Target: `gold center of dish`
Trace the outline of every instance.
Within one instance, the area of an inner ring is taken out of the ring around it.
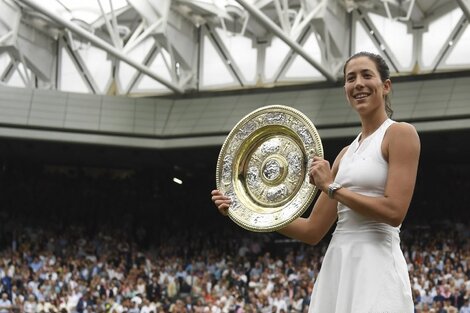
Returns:
[[[299,189],[304,178],[305,172],[302,168],[305,161],[305,156],[299,144],[292,136],[287,128],[279,128],[275,129],[269,126],[261,128],[254,132],[249,140],[251,149],[242,147],[236,161],[239,166],[239,173],[238,177],[240,182],[239,188],[241,194],[246,195],[242,197],[246,203],[254,203],[249,207],[258,208],[260,212],[275,212],[284,204],[291,200]]]

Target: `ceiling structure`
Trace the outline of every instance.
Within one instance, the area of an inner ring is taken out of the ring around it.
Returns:
[[[446,73],[470,69],[470,0],[202,0],[0,0],[0,84],[13,86],[98,94],[137,96],[169,96],[191,94],[207,91],[224,91],[318,83],[334,83],[341,79],[342,64],[351,53],[364,50],[379,53],[386,59],[394,76],[404,76],[434,73]]]
[[[79,0],[0,0],[0,85],[105,95],[120,95],[134,97],[175,97],[208,92],[232,92],[309,84],[335,84],[341,80],[343,62],[352,53],[365,50],[381,54],[389,65],[394,76],[399,77],[441,73],[470,72],[470,0]],[[9,160],[22,160],[26,158],[60,164],[65,162],[94,166],[113,165],[117,167],[160,166],[175,175],[203,177],[214,170],[219,146],[182,150],[127,149],[95,144],[77,145],[68,143],[0,138],[0,157]],[[423,163],[434,167],[436,154],[446,162],[460,164],[468,161],[470,146],[458,144],[468,139],[469,130],[422,133]],[[328,139],[329,160],[347,143],[342,139]],[[435,143],[447,142],[444,146]]]

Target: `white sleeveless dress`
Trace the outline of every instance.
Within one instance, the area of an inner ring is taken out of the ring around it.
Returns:
[[[315,283],[309,308],[309,313],[410,313],[414,312],[410,283],[405,259],[400,248],[399,227],[393,227],[384,223],[380,223],[359,214],[339,202],[337,210],[338,214],[338,221],[330,243],[324,258],[320,272]],[[388,119],[372,134],[359,144],[359,136],[354,140],[341,160],[335,181],[352,191],[365,195],[378,197],[383,196],[388,173],[388,164],[381,153],[381,145],[386,130],[394,121]]]

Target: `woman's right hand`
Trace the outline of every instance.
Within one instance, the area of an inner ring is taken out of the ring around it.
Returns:
[[[221,214],[226,215],[224,216],[228,215],[228,210],[231,203],[231,202],[230,198],[223,195],[219,190],[216,189],[211,192],[212,198],[212,200]]]

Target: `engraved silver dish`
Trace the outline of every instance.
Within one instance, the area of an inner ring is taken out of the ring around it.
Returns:
[[[229,133],[220,151],[217,164],[216,175],[217,188],[232,201],[227,215],[240,226],[248,230],[258,232],[276,231],[303,214],[310,205],[317,191],[316,187],[309,183],[309,163],[313,156],[323,156],[323,149],[320,137],[313,123],[302,113],[294,108],[282,105],[270,105],[258,109],[250,113],[241,119]]]

